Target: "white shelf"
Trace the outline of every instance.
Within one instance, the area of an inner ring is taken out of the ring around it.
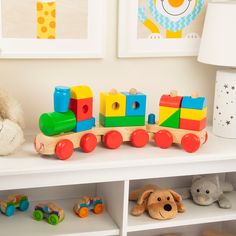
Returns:
[[[226,195],[231,201],[233,205],[232,209],[224,209],[220,208],[216,203],[210,206],[199,206],[195,204],[190,200],[185,200],[184,203],[187,209],[185,213],[179,213],[175,219],[167,220],[165,221],[155,220],[149,217],[146,213],[141,216],[137,217],[131,215],[130,212],[135,203],[131,202],[129,204],[128,228],[127,232],[131,232],[155,229],[174,227],[179,226],[183,226],[209,223],[236,220],[236,201],[235,203],[236,196],[236,192],[233,192]]]
[[[236,139],[225,139],[214,136],[210,130],[209,135],[209,141],[195,153],[191,154],[185,152],[179,147],[172,147],[166,150],[161,149],[149,143],[146,147],[139,149],[131,147],[127,144],[122,145],[118,150],[111,150],[105,149],[102,145],[98,146],[94,152],[87,154],[77,150],[69,160],[65,161],[61,161],[52,156],[45,157],[41,157],[36,154],[33,148],[33,136],[28,137],[27,141],[19,152],[14,155],[6,157],[0,157],[0,190],[36,187],[65,185],[72,184],[90,183],[140,179],[177,176],[192,175],[208,173],[213,173],[232,172],[236,171]],[[18,181],[14,181],[17,176]]]
[[[59,200],[53,201],[60,207],[65,210],[65,218],[62,222],[55,226],[51,225],[44,220],[40,222],[35,221],[32,216],[33,209],[37,202],[32,202],[30,209],[26,212],[21,212],[17,211],[15,215],[10,218],[0,215],[0,229],[1,235],[8,236],[12,235],[33,236],[31,235],[40,236],[64,236],[62,235],[71,236],[106,236],[119,235],[119,230],[117,226],[113,221],[109,214],[105,211],[103,214],[95,215],[92,211],[87,218],[82,219],[76,216],[73,212],[73,206],[76,200],[72,199],[65,200]]]

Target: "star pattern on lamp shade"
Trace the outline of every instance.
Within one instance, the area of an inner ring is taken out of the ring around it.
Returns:
[[[232,110],[232,113],[233,114],[226,115],[223,113],[225,106],[228,106],[233,104],[234,103],[233,96],[236,97],[236,87],[234,84],[232,85],[228,83],[225,83],[221,85],[217,91],[218,94],[216,95],[219,97],[219,101],[221,101],[221,103],[215,105],[215,115],[214,120],[218,120],[218,125],[224,127],[229,127],[233,124],[232,123],[236,122],[236,116],[233,112],[235,112],[235,110]],[[224,98],[224,102],[222,105],[222,99],[220,98]]]

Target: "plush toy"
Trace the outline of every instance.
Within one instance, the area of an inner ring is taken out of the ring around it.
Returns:
[[[133,208],[130,213],[135,216],[139,216],[145,212],[146,210],[152,218],[160,220],[165,220],[175,218],[177,213],[180,212],[184,212],[185,210],[184,206],[182,202],[182,197],[177,193],[172,190],[168,189],[163,189],[155,185],[147,185],[143,187],[143,188],[132,191],[129,196],[129,200],[133,201],[137,201],[137,203]]]
[[[192,183],[191,189],[181,193],[183,198],[183,199],[192,198],[195,203],[202,206],[207,206],[213,204],[214,202],[218,202],[220,208],[224,208],[227,209],[232,207],[231,203],[226,197],[223,192],[229,192],[233,191],[233,186],[229,183],[224,182],[220,182],[219,177],[220,176],[214,175],[212,176],[197,176],[193,178]]]
[[[5,92],[1,90],[0,91],[0,154],[1,156],[6,155],[8,155],[14,152],[24,141],[24,137],[22,127],[23,129],[23,113],[21,108],[18,102],[12,97]]]

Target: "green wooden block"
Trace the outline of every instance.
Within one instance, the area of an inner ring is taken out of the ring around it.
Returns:
[[[180,122],[180,109],[177,110],[179,111],[177,111],[171,116],[169,118],[159,125],[159,126],[166,127],[175,128],[179,128]]]
[[[106,117],[100,113],[99,116],[99,120],[100,124],[104,126],[105,127],[117,127],[134,126],[144,126],[145,124],[145,116],[129,116],[111,117]]]

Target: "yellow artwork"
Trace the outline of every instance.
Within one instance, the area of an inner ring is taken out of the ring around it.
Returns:
[[[37,38],[40,39],[55,39],[56,37],[56,0],[38,0],[37,3]]]

